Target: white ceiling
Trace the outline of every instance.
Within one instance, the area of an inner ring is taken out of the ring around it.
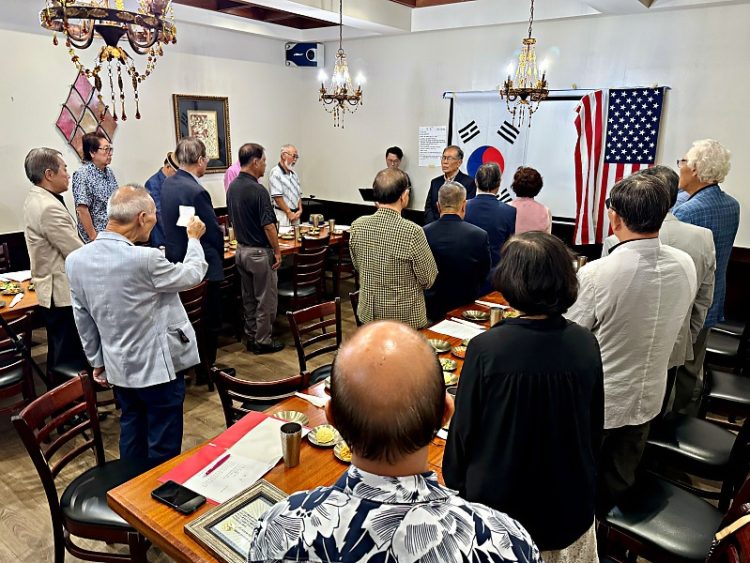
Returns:
[[[365,37],[468,27],[515,23],[528,21],[529,3],[523,0],[481,0],[424,8],[413,9],[388,0],[344,0],[344,34],[346,38]],[[535,0],[535,21],[613,14],[639,13],[708,5],[747,4],[750,0]],[[238,31],[291,41],[329,41],[338,38],[338,27],[301,30],[250,20],[240,17],[174,4],[176,20]],[[252,3],[332,22],[338,22],[338,0],[246,0]]]

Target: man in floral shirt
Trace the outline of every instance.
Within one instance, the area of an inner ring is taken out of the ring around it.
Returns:
[[[96,238],[97,234],[105,229],[108,221],[107,208],[107,202],[118,187],[117,181],[110,167],[113,151],[113,146],[105,136],[99,132],[85,134],[82,139],[83,165],[72,176],[72,189],[78,217],[78,229],[83,241],[87,243],[92,241]]]
[[[396,561],[400,562],[429,561],[437,563],[467,561],[505,562],[541,562],[538,549],[522,526],[506,515],[480,504],[467,502],[455,492],[440,485],[435,473],[429,469],[428,447],[437,430],[448,422],[453,412],[453,403],[445,394],[442,372],[431,347],[419,334],[405,325],[391,321],[369,323],[341,348],[333,367],[331,399],[326,412],[329,421],[335,425],[352,450],[352,466],[333,486],[296,493],[270,509],[258,522],[248,561]]]

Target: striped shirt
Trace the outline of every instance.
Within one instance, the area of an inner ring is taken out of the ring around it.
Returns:
[[[298,209],[299,203],[302,193],[299,177],[295,171],[291,169],[287,172],[278,164],[272,170],[269,177],[269,189],[271,198],[282,196],[289,209]],[[275,201],[273,206],[277,207]]]
[[[432,286],[437,276],[437,266],[422,228],[412,222],[405,219],[396,211],[386,208],[380,208],[372,215],[358,218],[351,225],[350,251],[353,263],[360,276],[360,295],[358,314],[363,323],[384,319],[399,320],[418,330],[428,325],[424,295],[424,290]]]
[[[724,307],[726,288],[726,273],[732,249],[739,224],[740,208],[739,203],[734,198],[722,191],[718,185],[714,184],[701,189],[691,196],[682,190],[679,194],[677,202],[671,212],[681,221],[706,228],[712,231],[716,252],[716,266],[713,302],[705,320],[704,328],[709,328],[715,325],[724,318]]]

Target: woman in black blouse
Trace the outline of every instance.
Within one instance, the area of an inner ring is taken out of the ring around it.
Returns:
[[[443,472],[446,484],[468,500],[480,502],[509,514],[523,524],[543,551],[545,562],[596,561],[594,518],[597,455],[603,428],[603,373],[598,343],[590,331],[564,319],[562,315],[577,298],[577,282],[570,253],[560,239],[542,232],[527,232],[510,239],[502,249],[503,259],[494,274],[494,285],[522,315],[515,319],[507,319],[469,342],[444,457]]]

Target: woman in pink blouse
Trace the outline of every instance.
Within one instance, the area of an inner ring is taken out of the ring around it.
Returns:
[[[517,211],[515,229],[515,234],[531,231],[543,231],[551,234],[551,213],[547,207],[533,199],[540,191],[543,185],[543,180],[538,171],[532,168],[522,166],[517,169],[513,179],[512,188],[518,197],[508,204],[515,207]]]

